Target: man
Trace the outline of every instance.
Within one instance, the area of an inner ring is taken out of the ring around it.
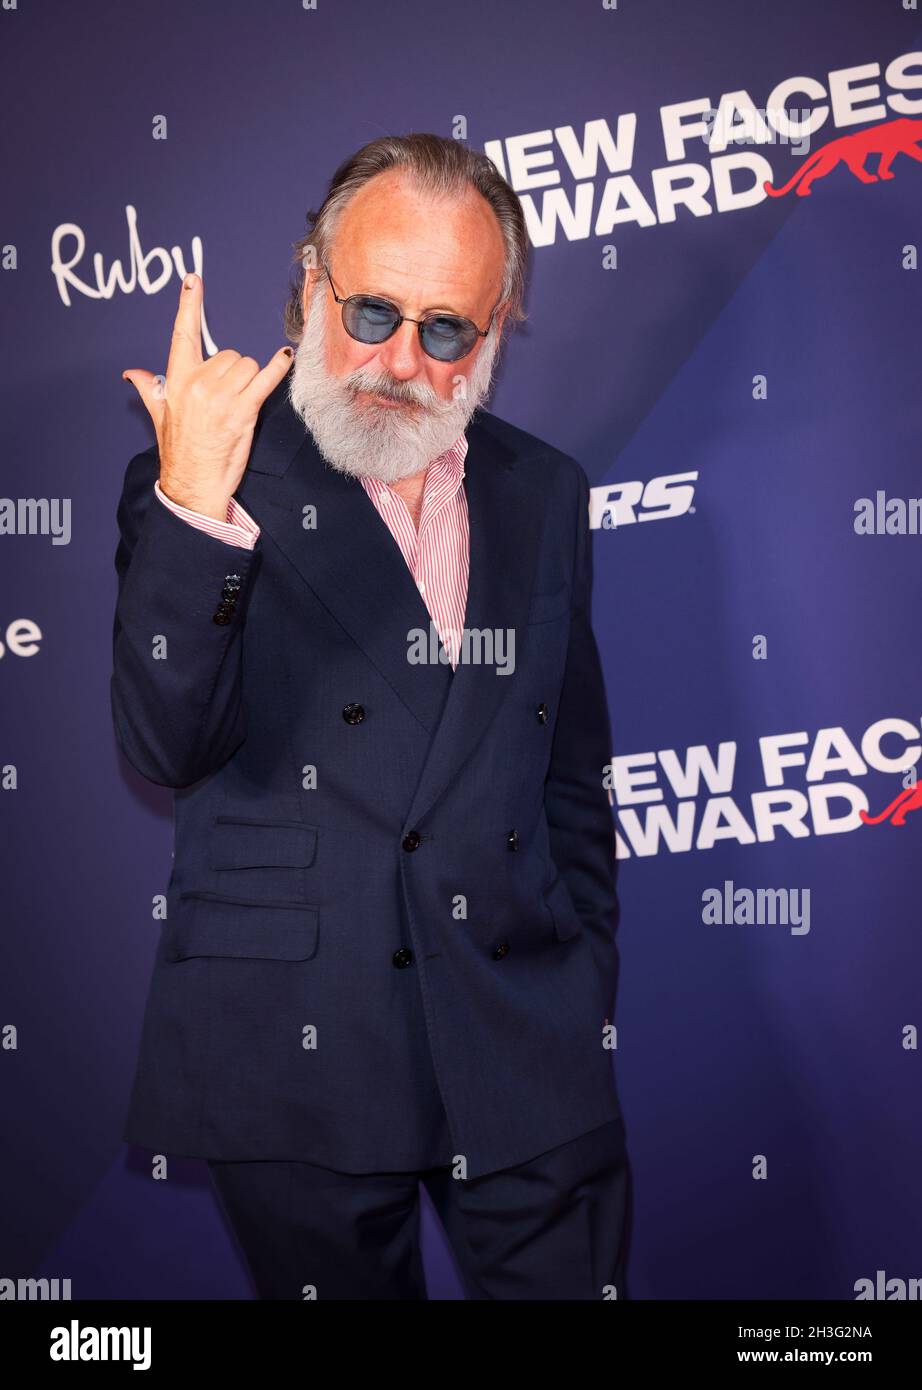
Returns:
[[[298,254],[304,269],[285,316],[297,355],[284,348],[265,366],[229,350],[201,358],[202,281],[186,277],[165,376],[126,371],[153,419],[158,444],[130,461],[121,502],[112,704],[119,746],[141,775],[175,790],[175,854],[125,1137],[150,1149],[205,1157],[262,1298],[425,1298],[418,1246],[419,1180],[435,1200],[471,1298],[623,1298],[627,1164],[609,1043],[617,972],[614,827],[603,775],[612,747],[598,651],[590,626],[591,562],[587,476],[575,460],[482,410],[504,323],[520,319],[528,242],[519,200],[486,157],[432,134],[374,140],[341,166]]]

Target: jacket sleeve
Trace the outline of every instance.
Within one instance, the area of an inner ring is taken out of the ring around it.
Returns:
[[[118,591],[113,630],[113,668],[110,684],[111,708],[118,745],[132,766],[152,783],[175,788],[188,786],[224,765],[247,736],[241,677],[243,622],[247,595],[258,565],[259,540],[252,549],[226,543],[193,526],[157,500],[154,485],[160,475],[157,446],[132,458],[127,468],[117,516],[120,537],[115,557]]]
[[[576,472],[577,509],[575,553],[570,634],[566,665],[545,791],[545,805],[552,856],[571,895],[608,992],[605,996],[612,1017],[619,961],[615,940],[619,911],[615,886],[616,842],[611,798],[604,784],[605,767],[612,761],[611,731],[600,656],[591,625],[592,541],[589,525],[589,483],[583,467],[571,459]]]

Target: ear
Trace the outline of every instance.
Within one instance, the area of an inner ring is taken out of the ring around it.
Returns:
[[[304,267],[304,277],[301,296],[301,301],[303,320],[306,324],[311,299],[313,294],[322,288],[321,281],[326,283],[326,277],[321,266]]]
[[[311,270],[305,269],[301,297],[302,317],[302,321],[306,323],[308,318],[309,308],[312,293],[316,283],[316,272]]]

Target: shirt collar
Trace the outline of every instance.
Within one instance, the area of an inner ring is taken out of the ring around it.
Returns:
[[[428,474],[426,482],[427,491],[432,492],[437,483],[440,493],[453,495],[460,486],[465,474],[464,463],[468,449],[468,440],[463,432],[447,450],[428,465]],[[370,475],[360,475],[360,480],[368,491],[373,491],[376,496],[387,495],[390,490],[389,485],[382,480]]]

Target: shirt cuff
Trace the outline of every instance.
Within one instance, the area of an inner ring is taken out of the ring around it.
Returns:
[[[226,522],[195,512],[173,501],[164,494],[159,485],[159,481],[154,481],[155,494],[166,507],[190,525],[206,532],[213,537],[226,543],[253,550],[260,532],[259,526],[234,498],[229,499]]]

